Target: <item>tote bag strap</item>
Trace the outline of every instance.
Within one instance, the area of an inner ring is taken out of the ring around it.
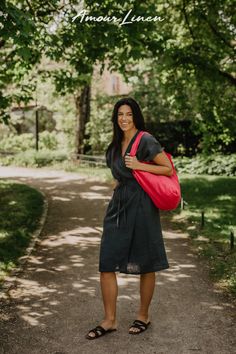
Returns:
[[[152,135],[149,132],[145,131],[140,131],[138,135],[137,135],[135,140],[133,144],[131,149],[130,154],[131,157],[135,156],[141,139],[144,134],[147,134]],[[177,175],[177,174],[174,164],[172,160],[172,156],[171,154],[164,151],[164,152],[170,161],[173,168],[174,175],[178,176]]]
[[[151,134],[145,131],[140,131],[136,137],[136,138],[133,144],[132,145],[131,151],[130,152],[130,156],[135,156],[138,148],[138,146],[142,137],[145,134],[149,134],[149,135]]]

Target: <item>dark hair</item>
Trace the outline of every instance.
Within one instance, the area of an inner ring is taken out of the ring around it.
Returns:
[[[116,102],[114,106],[111,120],[113,124],[113,136],[112,140],[107,149],[105,155],[106,155],[106,159],[108,158],[108,154],[113,147],[114,147],[113,153],[121,149],[121,142],[124,134],[122,130],[120,128],[118,124],[118,111],[119,107],[123,105],[127,105],[131,108],[133,116],[133,120],[135,127],[139,130],[146,130],[145,125],[144,118],[139,105],[132,97],[124,97],[126,98],[122,98]]]

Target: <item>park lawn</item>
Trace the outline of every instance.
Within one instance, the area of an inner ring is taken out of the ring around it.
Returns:
[[[24,253],[31,239],[32,232],[36,229],[43,211],[44,199],[42,194],[38,191],[26,185],[17,183],[10,181],[0,180],[0,198],[1,202],[0,215],[0,288],[4,278],[8,274],[11,269],[18,265],[18,258],[24,255]]]
[[[104,166],[89,166],[88,164],[84,163],[76,163],[73,161],[65,161],[56,163],[54,163],[53,166],[47,168],[51,169],[51,168],[59,170],[63,170],[67,172],[75,172],[80,174],[88,178],[96,179],[103,182],[108,182],[112,180],[112,177],[110,169]]]
[[[179,175],[181,187],[182,196],[187,203],[184,207],[184,211],[179,207],[174,211],[170,212],[171,217],[171,221],[181,227],[183,231],[187,231],[198,251],[199,255],[205,257],[209,260],[210,270],[210,275],[219,285],[227,290],[236,297],[236,243],[234,249],[230,250],[230,234],[233,230],[234,236],[236,233],[236,177],[226,177],[203,175]],[[204,211],[204,227],[201,226],[201,212]]]
[[[209,262],[210,276],[219,286],[236,297],[236,244],[234,250],[230,250],[230,234],[232,230],[236,236],[236,177],[229,177],[202,175],[179,174],[182,195],[186,203],[183,211],[179,206],[175,211],[165,212],[161,214],[168,219],[172,225],[177,227],[188,233],[196,250],[200,256]],[[69,163],[65,165],[65,170],[70,171],[78,172],[89,177],[96,178],[105,182],[111,182],[113,178],[109,169],[105,167],[101,168],[97,167],[76,166]],[[201,214],[204,210],[204,228],[201,227]]]

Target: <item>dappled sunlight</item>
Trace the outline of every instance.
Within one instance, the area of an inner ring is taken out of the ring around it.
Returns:
[[[70,285],[74,288],[77,289],[79,289],[79,292],[88,294],[94,296],[95,294],[95,288],[92,286],[88,286],[87,284],[83,284],[78,282],[74,282]]]
[[[230,201],[234,198],[232,196],[228,195],[220,195],[216,197],[215,200],[218,201],[218,200],[221,201]]]
[[[39,323],[39,319],[49,315],[53,315],[53,312],[47,310],[43,311],[41,309],[41,312],[32,311],[29,307],[20,305],[20,306],[16,307],[23,313],[22,315],[22,319],[26,322],[27,322],[32,326],[37,326]]]
[[[30,258],[30,263],[37,265],[41,264],[45,263],[44,262],[41,257],[37,257],[33,255],[31,255]],[[52,259],[54,259],[53,257]]]
[[[52,199],[53,200],[67,201],[71,201],[70,200],[69,198],[61,197],[53,196]]]
[[[88,227],[78,227],[77,229],[71,230],[69,231],[70,235],[74,235],[87,234],[91,235],[92,233],[99,234],[100,234],[100,232],[96,230],[92,227],[86,226]],[[93,237],[86,237],[86,239],[91,240],[96,239]],[[63,236],[66,235],[66,232],[60,234]]]
[[[174,233],[172,232],[168,232],[170,231],[163,230],[163,235],[165,239],[187,239],[188,237],[188,235],[186,233],[180,232],[175,231]]]
[[[50,289],[52,288],[46,286],[42,286],[39,282],[32,280],[21,278],[18,277],[17,280],[18,290],[14,290],[14,288],[11,292],[11,293],[13,296],[19,294],[17,293],[19,289],[20,291],[20,295],[26,297],[24,300],[27,300],[27,296],[32,295],[37,297],[41,297],[41,295],[49,294],[51,293],[55,293],[56,291],[56,289]]]
[[[223,310],[224,308],[223,304],[222,306],[221,306],[217,304],[212,304],[211,302],[207,302],[203,301],[202,300],[201,305],[207,307],[208,309],[208,307],[214,310]]]
[[[128,301],[132,298],[130,296],[126,295],[118,295],[118,299],[123,300],[121,299],[128,300]]]
[[[80,341],[84,343],[82,338],[87,330],[103,318],[103,304],[100,283],[99,262],[99,250],[102,233],[102,225],[106,205],[112,194],[111,188],[107,185],[82,179],[73,178],[52,175],[40,179],[40,186],[49,197],[49,211],[42,235],[38,241],[37,246],[28,259],[23,272],[16,276],[13,287],[4,295],[2,300],[7,312],[0,315],[4,328],[4,333],[10,333],[14,330],[17,335],[27,337],[35,337],[37,341],[35,354],[38,347],[45,347],[45,332],[50,341],[55,340],[56,346],[60,338],[67,338],[68,343],[74,345]],[[175,230],[165,226],[163,233],[170,268],[156,273],[154,294],[150,309],[153,332],[162,329],[168,343],[182,340],[183,335],[187,338],[193,333],[201,339],[203,332],[206,328],[214,330],[216,322],[225,329],[230,323],[229,317],[225,316],[226,309],[231,310],[229,303],[220,299],[220,293],[213,289],[208,280],[208,275],[202,264],[191,251],[187,233],[179,229]],[[140,300],[139,288],[140,284],[140,275],[128,274],[116,272],[118,287],[117,305],[120,334],[127,329],[130,321],[134,319],[138,311]],[[95,345],[99,352],[104,352],[104,343],[111,343],[112,338],[108,338]],[[38,179],[33,177],[29,179],[25,178],[25,183],[29,182],[37,187]],[[8,311],[8,303],[12,308]],[[151,335],[147,340],[153,340]],[[16,322],[17,328],[13,327]],[[154,348],[156,343],[152,342]]]
[[[94,185],[90,187],[91,190],[98,191],[107,191],[108,189],[108,187],[106,186],[102,186]]]
[[[79,196],[82,198],[88,199],[92,199],[93,200],[94,198],[99,199],[106,199],[104,200],[110,199],[110,196],[104,196],[98,193],[94,192],[84,192],[82,193],[83,192],[79,193]]]
[[[47,237],[49,238],[44,240],[40,243],[44,246],[47,246],[54,247],[65,244],[80,244],[81,246],[87,244],[91,243],[98,244],[100,241],[100,235],[99,237],[93,236],[79,236],[85,234],[87,234],[91,235],[92,231],[94,233],[100,234],[100,232],[88,227],[83,227],[85,228],[79,228],[75,230],[71,231],[67,231],[63,232],[59,235],[52,235]]]
[[[79,221],[80,220],[81,221],[86,219],[83,217],[70,217],[71,220],[78,220]]]

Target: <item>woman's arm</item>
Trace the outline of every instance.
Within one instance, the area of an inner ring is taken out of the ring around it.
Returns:
[[[173,175],[173,169],[170,161],[167,157],[164,152],[160,152],[162,153],[158,153],[152,160],[155,164],[159,165],[157,166],[149,164],[143,163],[137,160],[136,156],[132,157],[128,155],[125,156],[125,161],[126,167],[133,169],[136,169],[145,171],[160,175],[164,175],[169,176]]]

